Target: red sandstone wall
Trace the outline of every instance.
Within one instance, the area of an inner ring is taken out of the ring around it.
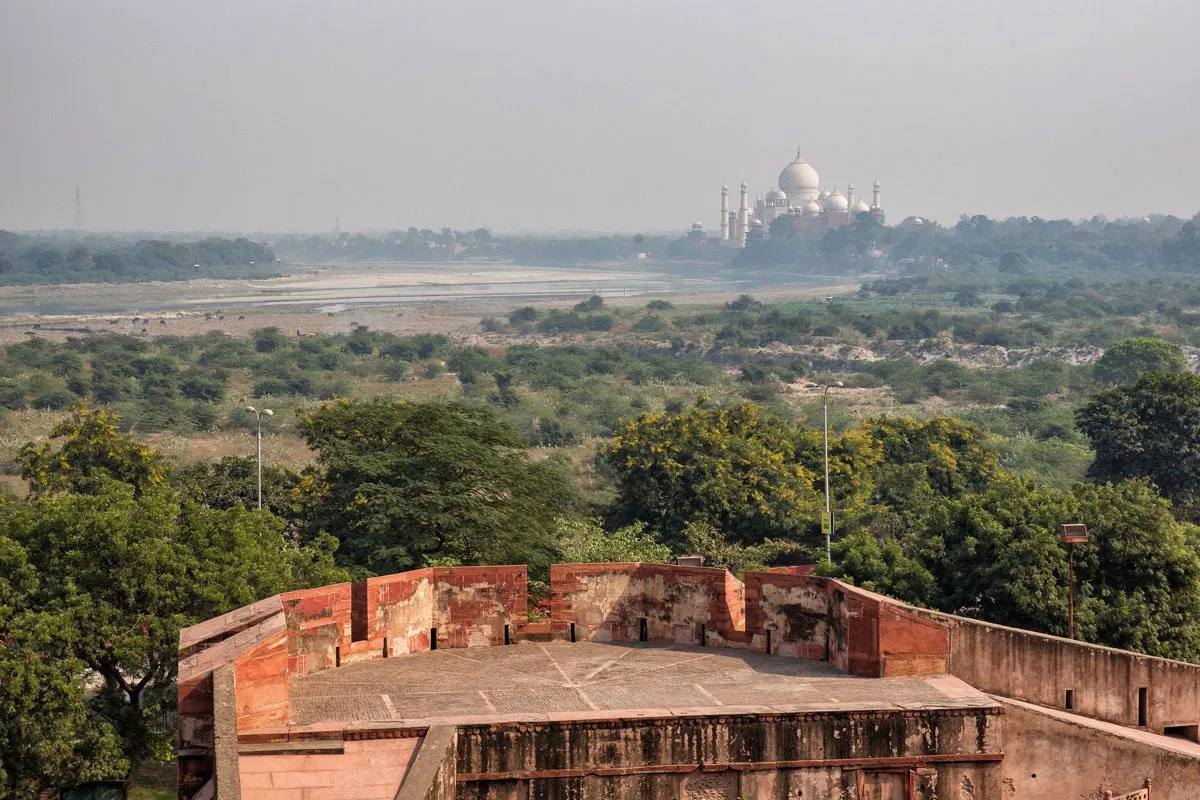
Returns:
[[[766,650],[766,631],[771,632],[771,652],[779,655],[817,660],[829,659],[830,603],[828,589],[823,583],[815,582],[806,576],[777,573],[749,572],[745,576],[745,608],[746,630],[751,639],[751,649]]]
[[[823,581],[829,586],[831,605],[830,661],[848,674],[879,677],[937,674],[946,672],[949,656],[949,634],[944,626],[920,617],[911,609],[882,596],[830,579],[808,578],[812,582]]]
[[[527,568],[523,565],[473,567],[437,568],[432,570],[435,587],[434,626],[438,631],[438,647],[463,647],[503,645],[505,641],[505,626],[526,622],[528,614],[527,583]]]
[[[429,648],[429,634],[433,624],[434,601],[433,597],[432,570],[426,569],[393,575],[371,578],[355,586],[355,626],[362,628],[354,632],[354,638],[369,641],[371,652],[393,655],[422,651]]]
[[[234,659],[235,683],[236,729],[240,732],[268,726],[286,724],[289,719],[288,685],[289,675],[289,631],[281,630]]]
[[[1147,729],[1161,733],[1165,727],[1200,723],[1200,665],[1167,660],[919,609],[911,612],[948,629],[950,644],[948,671],[982,691],[1053,708],[1064,709],[1066,690],[1072,689],[1075,713],[1130,727],[1138,726],[1138,689],[1147,688]]]
[[[639,563],[553,565],[551,571],[552,618],[556,621],[576,624],[576,639],[602,641],[639,641],[644,619],[647,641],[700,644],[700,626],[704,625],[705,637],[709,644],[741,643],[745,641],[745,631],[734,622],[743,615],[739,606],[731,610],[730,603],[744,594],[739,582],[722,569]]]
[[[349,653],[351,640],[351,584],[344,583],[318,588],[280,594],[289,633],[289,675],[300,675],[334,667],[339,663],[339,653]]]

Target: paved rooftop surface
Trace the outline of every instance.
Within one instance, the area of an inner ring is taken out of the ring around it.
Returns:
[[[743,650],[628,643],[556,643],[439,650],[347,665],[293,680],[290,692],[293,722],[302,725],[326,722],[451,719],[458,721],[572,719],[620,716],[653,716],[676,713],[756,713],[813,711],[955,709],[997,706],[995,701],[952,676],[871,679],[847,676],[827,663],[749,653]]]

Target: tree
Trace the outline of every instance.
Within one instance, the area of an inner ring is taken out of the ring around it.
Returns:
[[[998,263],[998,272],[1005,274],[1023,274],[1028,271],[1030,264],[1029,258],[1023,252],[1015,251],[1007,251],[1000,256]]]
[[[237,507],[254,508],[257,504],[257,462],[253,456],[227,456],[216,462],[200,462],[177,469],[172,477],[172,482],[182,498],[208,508],[226,510]],[[280,465],[263,464],[263,507],[282,520],[295,521],[299,512],[299,488],[303,478],[301,474]]]
[[[1145,374],[1151,372],[1181,373],[1187,371],[1187,362],[1179,346],[1164,339],[1153,337],[1135,337],[1115,343],[1095,362],[1094,375],[1098,382],[1110,385],[1132,383]]]
[[[130,766],[121,751],[113,726],[93,709],[85,700],[85,687],[80,678],[86,667],[74,654],[72,628],[61,612],[34,609],[32,599],[38,594],[42,581],[30,564],[23,548],[13,540],[0,534],[0,797],[32,799],[55,787],[99,779],[121,779]]]
[[[559,563],[647,562],[652,563],[665,563],[670,560],[671,554],[670,548],[662,544],[651,534],[647,532],[645,524],[638,522],[610,532],[604,530],[599,519],[594,518],[577,520],[560,518],[556,525]]]
[[[746,570],[762,571],[782,556],[799,552],[803,549],[798,543],[774,539],[768,539],[755,545],[741,545],[728,542],[717,529],[705,522],[693,521],[683,530],[688,553],[702,556],[706,566],[726,569],[740,578]]]
[[[622,427],[611,442],[600,449],[599,458],[614,477],[618,489],[611,515],[617,524],[644,521],[668,543],[682,544],[687,523],[697,521],[709,523],[738,544],[757,544],[769,538],[793,539],[815,521],[819,494],[813,489],[818,473],[799,461],[798,454],[813,447],[816,434],[769,415],[762,415],[752,403],[725,409],[697,405],[681,414],[645,414]]]
[[[422,566],[434,558],[451,559],[463,564],[524,562],[542,570],[548,563],[554,546],[549,534],[556,518],[574,507],[574,493],[564,476],[550,464],[530,461],[523,441],[489,409],[458,403],[415,403],[378,398],[367,402],[338,401],[301,416],[299,425],[322,470],[321,480],[311,493],[308,532],[327,531],[340,539],[339,562],[367,573],[387,573]]]
[[[1144,375],[1135,382],[1097,393],[1076,414],[1077,425],[1091,441],[1096,456],[1087,474],[1098,481],[1117,481],[1132,477],[1149,477],[1165,496],[1178,503],[1190,501],[1200,487],[1200,377],[1190,374],[1153,372]]]
[[[57,633],[75,658],[105,682],[88,707],[106,719],[121,736],[123,753],[131,764],[145,757],[169,758],[175,734],[162,726],[161,710],[173,705],[178,629],[285,589],[335,582],[345,577],[333,564],[334,541],[326,536],[301,549],[284,541],[282,521],[269,514],[238,507],[220,510],[180,502],[167,480],[167,469],[158,454],[117,431],[116,416],[83,408],[55,429],[50,442],[21,448],[22,467],[31,484],[29,500],[0,502],[0,529],[22,548],[39,585],[26,596],[27,610],[57,614]]]
[[[1088,525],[1089,542],[1077,548],[1076,573],[1081,592],[1077,605],[1077,630],[1086,640],[1168,658],[1196,661],[1200,658],[1200,621],[1195,614],[1200,602],[1200,528],[1174,519],[1170,506],[1146,480],[1129,480],[1117,484],[1079,485],[1071,493],[1075,507],[1073,519]]]
[[[31,495],[64,491],[90,493],[112,480],[130,485],[138,493],[163,484],[168,480],[166,463],[150,448],[118,433],[119,416],[102,409],[80,407],[53,429],[48,439],[40,444],[28,443],[19,450],[17,459],[23,478],[28,481]]]
[[[169,758],[174,735],[161,727],[161,710],[172,703],[179,628],[283,590],[327,583],[340,577],[327,550],[290,548],[281,538],[282,523],[268,514],[237,508],[224,512],[192,506],[180,507],[168,486],[155,486],[136,494],[132,486],[109,480],[88,494],[54,492],[0,506],[0,528],[27,550],[29,563],[41,581],[39,590],[30,596],[30,608],[60,610],[76,657],[104,680],[104,687],[93,705],[112,721],[123,737],[125,753],[134,763],[144,757]]]

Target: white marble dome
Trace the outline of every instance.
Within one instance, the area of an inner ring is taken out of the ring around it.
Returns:
[[[787,195],[779,189],[773,189],[765,195],[767,201],[786,203],[788,199]]]
[[[815,198],[820,188],[819,177],[815,169],[797,154],[796,159],[786,166],[779,175],[778,184],[780,189],[793,203],[802,204]]]
[[[866,202],[860,199],[853,204],[851,211],[856,214],[870,211],[870,208]]]
[[[814,199],[803,206],[802,211],[803,216],[808,217],[815,217],[820,216],[822,210],[820,206]]]
[[[835,189],[825,200],[823,204],[825,210],[829,212],[846,212],[849,207],[847,198]]]

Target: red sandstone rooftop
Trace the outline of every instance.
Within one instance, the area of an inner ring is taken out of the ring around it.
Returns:
[[[526,721],[695,714],[968,709],[997,706],[991,698],[950,675],[866,679],[849,676],[826,662],[770,656],[741,650],[635,643],[549,642],[496,647],[430,651],[352,664],[292,679],[289,689],[292,723],[437,720],[447,722]]]

